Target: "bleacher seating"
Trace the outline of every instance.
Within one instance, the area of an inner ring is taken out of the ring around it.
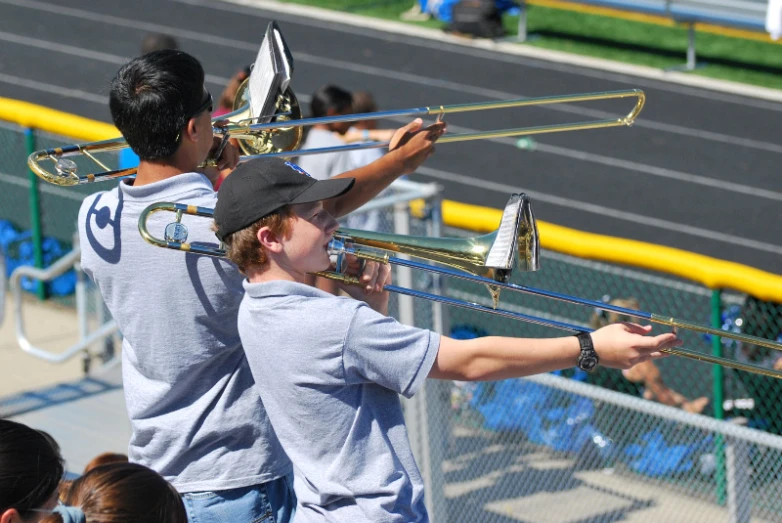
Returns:
[[[765,23],[767,0],[563,0],[562,5],[571,4],[580,4],[644,14],[668,19],[687,26],[689,33],[686,69],[690,70],[696,68],[695,39],[696,24],[709,24],[747,31],[766,32]],[[522,13],[524,13],[526,5],[550,5],[550,2],[539,2],[535,0],[520,0]],[[526,36],[526,26],[522,28],[521,24],[526,24],[526,16],[521,15],[520,20],[519,34],[522,39]]]

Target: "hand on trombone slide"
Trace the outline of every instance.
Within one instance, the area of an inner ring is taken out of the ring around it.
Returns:
[[[683,342],[677,336],[675,332],[671,332],[655,336],[649,336],[653,326],[624,322],[605,326],[591,333],[595,349],[603,366],[621,369],[628,369],[635,365],[640,363],[669,356],[663,350],[681,346]]]
[[[402,174],[412,174],[434,151],[434,143],[447,131],[445,122],[440,121],[423,128],[423,119],[417,118],[410,123],[395,132],[389,144],[389,155],[399,159],[403,164]]]

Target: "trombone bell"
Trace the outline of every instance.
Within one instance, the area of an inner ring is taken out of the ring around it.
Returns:
[[[304,129],[300,126],[285,126],[285,122],[290,122],[302,119],[302,113],[299,101],[290,87],[278,95],[274,108],[274,114],[271,118],[253,115],[250,108],[249,87],[250,78],[246,78],[240,85],[235,96],[233,104],[233,112],[220,116],[217,120],[227,120],[236,127],[231,131],[230,136],[237,139],[240,148],[245,155],[277,154],[297,150],[303,139]],[[280,125],[273,129],[251,130],[250,125],[257,123],[259,119],[267,119]],[[246,132],[241,128],[246,127]]]
[[[507,203],[498,229],[489,234],[467,238],[441,238],[419,237],[342,228],[335,233],[335,238],[344,244],[350,246],[362,246],[393,253],[405,254],[417,258],[438,263],[505,284],[509,281],[514,268],[524,271],[535,271],[539,269],[540,259],[538,233],[529,198],[524,193],[512,195]]]

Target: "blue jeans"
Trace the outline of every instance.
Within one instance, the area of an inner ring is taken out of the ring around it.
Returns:
[[[296,505],[296,500],[293,488],[292,474],[269,482],[253,486],[221,491],[186,493],[182,495],[189,523],[288,523],[292,521]]]

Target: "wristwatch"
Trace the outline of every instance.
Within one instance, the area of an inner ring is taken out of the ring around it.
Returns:
[[[599,357],[594,348],[591,336],[586,332],[580,332],[574,336],[578,337],[581,352],[577,360],[577,365],[579,369],[589,372],[593,370],[599,363]]]

